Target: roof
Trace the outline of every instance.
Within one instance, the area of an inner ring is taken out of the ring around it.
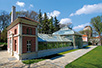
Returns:
[[[24,19],[34,22],[39,23],[41,23],[34,20],[27,17],[17,17],[20,18]]]
[[[97,37],[91,37],[95,39],[98,38],[99,38],[99,36]]]
[[[64,38],[59,35],[55,35],[47,34],[39,34],[38,32],[38,41],[41,42],[73,42],[67,38]]]
[[[75,30],[70,29],[66,26],[60,29],[60,30],[53,33],[53,35],[74,35],[72,34],[77,35],[83,35],[79,33],[74,31]]]
[[[83,37],[87,37],[87,35],[82,35]]]
[[[11,23],[7,28],[7,30],[8,30],[14,26],[18,23],[23,23],[31,25],[38,25],[40,23],[36,21],[26,17],[19,17]]]

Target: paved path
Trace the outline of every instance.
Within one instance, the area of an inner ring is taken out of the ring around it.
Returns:
[[[28,67],[31,67],[31,68],[64,68],[66,64],[67,65],[69,63],[77,59],[78,58],[95,48],[96,46],[90,46],[89,48],[86,49],[82,49],[72,52],[65,54],[61,56],[59,56],[49,59],[43,61],[29,65],[26,65],[22,63],[20,61],[17,61],[17,60],[13,60],[7,63],[6,61],[6,64],[3,65],[3,64],[1,64],[1,61],[0,62],[1,65],[0,65],[1,67],[6,67],[9,68],[9,67],[11,68],[11,67],[18,68],[21,67],[21,68],[28,68]],[[0,60],[1,60],[1,59]]]

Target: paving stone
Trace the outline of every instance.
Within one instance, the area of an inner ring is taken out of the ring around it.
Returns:
[[[0,51],[0,68],[64,68],[65,66],[66,65],[70,63],[78,58],[82,56],[96,47],[98,46],[90,46],[90,48],[86,49],[82,49],[72,52],[65,54],[61,57],[57,58],[58,57],[54,57],[54,59],[52,58],[53,59],[48,59],[40,62],[28,65],[24,64],[20,61],[17,60],[9,54],[8,55],[7,51]]]

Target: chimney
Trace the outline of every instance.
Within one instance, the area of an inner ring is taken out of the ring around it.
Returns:
[[[14,6],[12,6],[12,10],[11,19],[11,24],[16,18],[16,7]]]

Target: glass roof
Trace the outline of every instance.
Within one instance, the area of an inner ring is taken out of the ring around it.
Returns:
[[[53,35],[69,35],[73,34],[82,35],[80,33],[73,31],[75,30],[70,29],[66,26],[60,29],[60,30],[53,33]]]
[[[38,32],[38,41],[41,42],[70,42],[72,41],[67,38],[61,37],[60,35],[56,35],[46,34],[39,34]]]

